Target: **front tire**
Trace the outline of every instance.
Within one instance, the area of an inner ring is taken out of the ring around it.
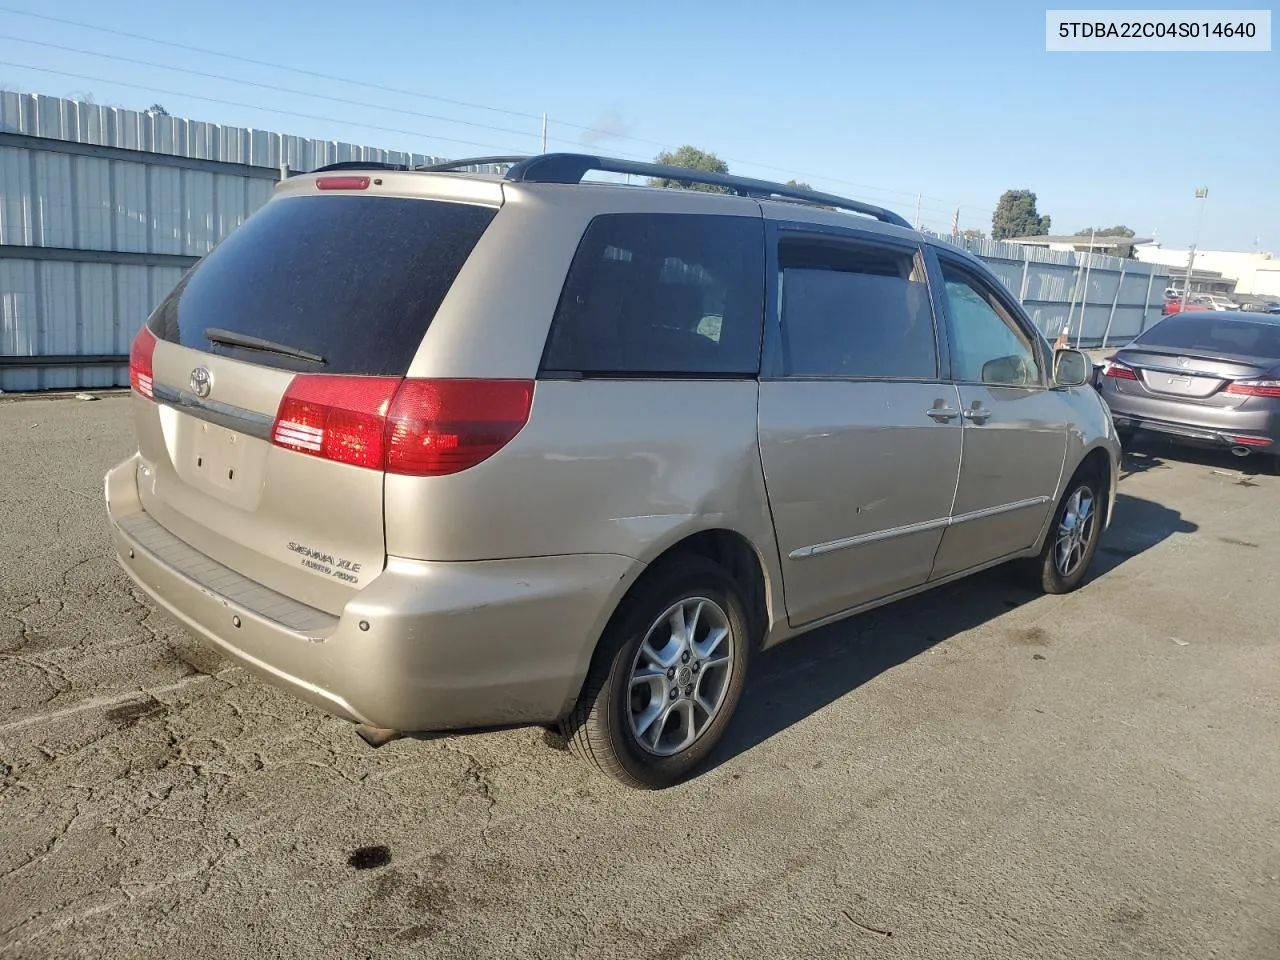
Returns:
[[[1047,594],[1063,594],[1074,591],[1082,585],[1097,548],[1102,526],[1102,504],[1099,479],[1094,473],[1077,473],[1072,479],[1057,507],[1041,553],[1035,560],[1032,568],[1038,586]]]
[[[707,757],[724,733],[744,688],[752,640],[750,622],[739,586],[723,568],[704,557],[681,557],[652,572],[620,606],[602,637],[575,709],[563,723],[570,750],[597,770],[633,788],[660,789],[676,784]]]

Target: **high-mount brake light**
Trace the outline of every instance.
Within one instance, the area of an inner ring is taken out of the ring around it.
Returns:
[[[331,176],[318,178],[315,182],[317,189],[322,190],[365,190],[370,186],[371,178],[367,176]]]

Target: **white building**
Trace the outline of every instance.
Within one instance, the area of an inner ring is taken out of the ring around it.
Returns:
[[[1129,237],[1106,235],[1096,235],[1092,239],[1087,235],[1044,235],[1013,238],[1003,242],[1063,252],[1088,253],[1091,247],[1094,253],[1125,256],[1130,248],[1135,248],[1140,245],[1154,243],[1150,238]]]
[[[1234,292],[1238,294],[1280,295],[1280,259],[1268,252],[1252,252],[1197,250],[1195,256],[1192,289],[1197,290],[1196,282],[1202,271],[1210,271],[1235,281]],[[1139,261],[1170,266],[1175,284],[1179,285],[1190,256],[1189,249],[1166,248],[1153,243],[1135,246],[1135,254]]]

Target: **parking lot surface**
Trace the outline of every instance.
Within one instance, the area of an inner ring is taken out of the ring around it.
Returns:
[[[128,397],[0,401],[0,955],[19,957],[734,957],[1280,958],[1280,598],[1280,482],[1235,459],[1151,447],[1128,457],[1114,526],[1102,543],[1092,581],[1070,597],[1037,597],[1002,569],[825,629],[759,657],[739,715],[710,768],[685,785],[659,793],[629,792],[592,776],[535,730],[397,741],[374,751],[344,725],[276,691],[203,649],[142,599],[111,558],[101,494],[102,473],[134,449]]]

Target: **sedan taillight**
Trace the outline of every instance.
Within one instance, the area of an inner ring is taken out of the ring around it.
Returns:
[[[1133,369],[1124,364],[1113,360],[1108,362],[1104,368],[1103,372],[1104,376],[1116,379],[1137,380],[1137,375]]]
[[[1280,380],[1245,380],[1233,382],[1224,391],[1229,394],[1276,398],[1280,398]]]

